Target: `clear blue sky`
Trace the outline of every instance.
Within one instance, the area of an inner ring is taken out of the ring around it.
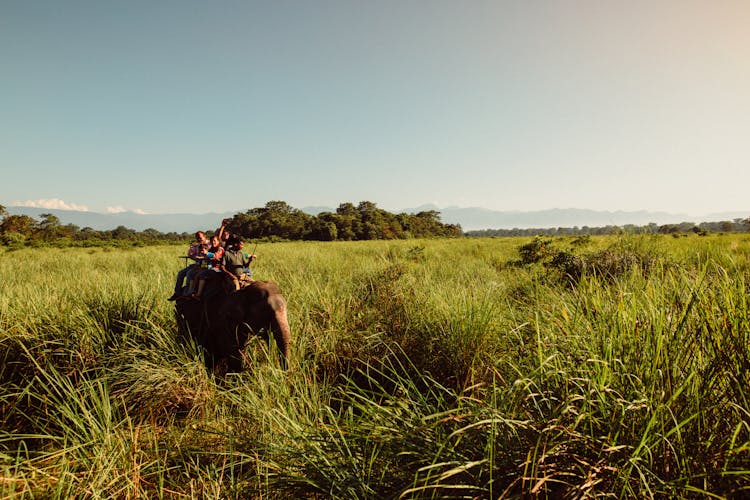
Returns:
[[[516,210],[576,207],[606,210],[662,210],[690,214],[750,209],[750,0],[582,1],[382,0],[367,2],[344,0],[202,1],[3,0],[0,4],[0,205],[33,204],[106,212],[127,209],[155,213],[239,211],[281,199],[298,208],[369,200],[390,211],[425,204]]]

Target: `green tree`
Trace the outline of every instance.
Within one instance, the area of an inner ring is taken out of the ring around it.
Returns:
[[[42,219],[38,222],[36,234],[35,236],[44,241],[52,241],[62,236],[60,221],[58,217],[50,213],[44,213],[39,215]]]
[[[25,237],[31,237],[37,228],[37,221],[31,217],[26,215],[6,215],[0,224],[0,232],[13,232],[21,234]]]
[[[248,238],[277,237],[293,240],[320,240],[324,241],[345,240],[400,239],[411,237],[459,237],[463,235],[460,226],[441,224],[439,212],[433,211],[424,212],[416,215],[394,214],[379,208],[374,202],[362,201],[356,206],[349,202],[341,203],[334,213],[324,212],[312,217],[282,201],[268,201],[264,207],[254,208],[233,217],[227,226],[228,230]]]
[[[386,234],[385,228],[387,224],[381,210],[377,208],[375,203],[368,201],[361,201],[357,207],[361,223],[360,230],[358,234],[359,239],[369,240],[380,239],[384,239]]]
[[[355,206],[351,203],[347,202],[348,203],[341,203],[336,211],[337,214],[347,216],[357,216],[359,212]]]
[[[148,228],[141,232],[141,235],[148,239],[152,240],[156,240],[160,238],[162,235],[159,231],[153,228]]]
[[[338,239],[338,228],[333,218],[337,216],[330,213],[321,213],[312,221],[312,229],[309,233],[309,238],[313,240],[324,241],[334,241]]]
[[[337,227],[337,239],[342,240],[349,241],[357,239],[357,235],[360,230],[361,223],[356,212],[353,214],[332,214],[330,217],[330,221]]]
[[[116,228],[110,232],[111,238],[118,240],[136,240],[136,233],[135,231],[124,226],[121,225]]]
[[[304,239],[312,230],[311,223],[313,218],[300,210],[292,207],[283,201],[268,201],[264,207],[251,209],[245,214],[234,217],[229,225],[229,230],[236,232],[245,237],[254,238],[275,236],[281,238],[295,240]]]

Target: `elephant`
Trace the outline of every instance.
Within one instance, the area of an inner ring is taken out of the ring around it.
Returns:
[[[273,334],[284,367],[288,366],[291,335],[287,317],[286,302],[277,284],[269,281],[253,281],[238,290],[227,291],[223,286],[216,287],[212,293],[206,293],[200,301],[187,298],[180,299],[175,303],[176,315],[180,333],[193,338],[206,350],[206,366],[218,373],[229,371],[240,371],[242,367],[241,351],[251,334],[258,335],[265,340],[269,340],[269,331]]]

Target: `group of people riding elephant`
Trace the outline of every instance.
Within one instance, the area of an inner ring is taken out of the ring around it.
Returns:
[[[257,256],[243,252],[244,240],[238,235],[231,234],[226,228],[228,220],[224,219],[221,226],[209,240],[203,230],[195,233],[196,240],[190,246],[187,253],[183,258],[194,261],[189,263],[178,272],[173,295],[168,300],[175,300],[186,298],[201,299],[207,283],[214,284],[208,289],[215,288],[221,285],[233,285],[235,289],[240,289],[240,282],[250,282],[252,275],[249,265]],[[225,284],[220,278],[224,278]]]
[[[272,334],[285,367],[288,362],[291,336],[286,311],[286,304],[277,284],[267,281],[254,281],[249,265],[257,256],[243,252],[244,242],[240,236],[231,234],[225,229],[229,220],[224,220],[218,231],[208,240],[204,231],[196,232],[196,241],[192,243],[185,258],[194,261],[178,272],[173,295],[168,299],[175,302],[176,315],[180,332],[194,339],[206,351],[206,362],[209,367],[218,371],[238,371],[242,368],[241,351],[250,335],[258,335],[266,339]]]

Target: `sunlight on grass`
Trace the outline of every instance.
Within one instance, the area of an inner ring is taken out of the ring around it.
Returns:
[[[171,294],[182,246],[121,249],[27,249],[3,252],[0,261],[0,349],[3,383],[0,393],[0,498],[334,498],[677,497],[709,495],[734,498],[750,493],[750,312],[750,239],[745,235],[691,237],[637,236],[550,239],[542,242],[527,238],[259,244],[254,277],[279,283],[287,300],[292,339],[290,369],[279,368],[274,344],[252,339],[243,351],[245,371],[218,379],[206,371],[200,347],[177,337]]]

